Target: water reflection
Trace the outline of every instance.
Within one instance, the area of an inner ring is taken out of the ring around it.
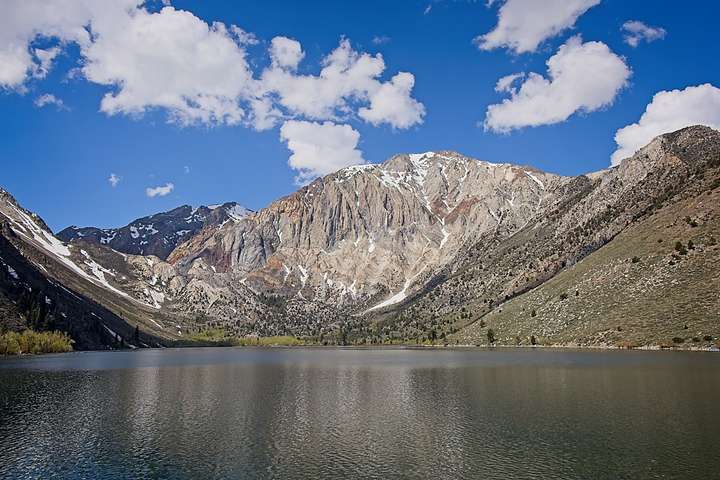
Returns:
[[[417,478],[711,478],[717,471],[709,461],[720,450],[719,355],[618,352],[439,351],[203,349],[199,350],[80,354],[0,362],[0,478],[23,478]]]

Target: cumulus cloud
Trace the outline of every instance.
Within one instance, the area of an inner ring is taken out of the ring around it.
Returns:
[[[305,55],[299,42],[295,40],[285,37],[279,36],[272,39],[270,49],[270,54],[272,65],[276,68],[295,70]]]
[[[369,94],[370,106],[361,108],[358,113],[361,118],[374,125],[378,125],[386,122],[395,128],[406,129],[420,122],[425,114],[424,106],[413,98],[411,94],[414,84],[414,76],[406,72],[401,72],[393,77],[389,82],[382,83],[375,91]]]
[[[51,2],[44,0],[3,0],[3,13],[0,19],[0,87],[22,89],[25,82],[31,77],[44,77],[50,69],[52,61],[59,52],[57,46],[46,49],[34,49],[29,46],[39,36],[55,39],[59,42],[74,42],[84,45],[91,41],[90,33],[85,27],[93,21],[102,17],[122,17],[128,9],[135,7],[142,0],[55,0]]]
[[[119,184],[122,179],[122,178],[114,173],[111,173],[108,179],[108,181],[113,188],[114,188]]]
[[[174,189],[174,183],[169,182],[164,185],[154,187],[150,187],[146,188],[146,196],[150,198],[158,197],[162,197],[167,195],[171,193]]]
[[[536,73],[529,73],[517,91],[511,88],[510,77],[505,77],[498,82],[499,89],[510,92],[510,97],[499,104],[490,105],[487,110],[484,125],[485,129],[497,132],[506,132],[523,127],[553,124],[567,120],[575,111],[591,112],[611,104],[620,90],[626,85],[631,73],[630,69],[621,58],[612,52],[604,43],[598,42],[583,43],[579,36],[572,38],[565,44],[547,61],[548,78]]]
[[[497,26],[489,33],[476,37],[475,42],[478,47],[483,50],[490,50],[503,47],[518,53],[534,52],[545,39],[556,36],[566,29],[573,27],[578,18],[590,8],[599,4],[601,0],[505,0],[499,10]],[[491,5],[496,2],[487,2]]]
[[[510,92],[514,91],[512,85],[518,80],[524,77],[526,73],[522,72],[521,73],[511,74],[500,78],[497,82],[495,87],[495,91],[499,93]]]
[[[663,39],[666,35],[666,30],[660,27],[651,27],[640,21],[628,21],[623,24],[622,29],[625,33],[624,38],[625,43],[634,48],[638,46],[641,41],[651,42],[659,39]]]
[[[63,101],[52,94],[43,94],[35,99],[34,104],[39,108],[50,105],[54,105],[58,110],[62,110],[67,109]]]
[[[155,110],[167,113],[169,121],[184,125],[244,125],[259,130],[269,129],[282,122],[296,120],[307,125],[320,125],[332,132],[358,133],[350,127],[336,124],[357,120],[404,130],[423,122],[425,107],[411,95],[416,78],[409,72],[398,72],[388,79],[382,79],[386,66],[383,56],[356,51],[348,39],[341,39],[338,47],[322,59],[319,74],[297,73],[305,55],[299,41],[283,36],[273,37],[268,49],[270,64],[261,72],[254,72],[248,59],[247,46],[260,44],[255,36],[239,27],[218,22],[209,24],[188,11],[175,9],[167,1],[161,10],[147,10],[143,0],[5,0],[0,25],[0,87],[23,90],[27,81],[47,75],[56,57],[70,44],[76,44],[80,53],[80,66],[72,70],[74,76],[109,88],[100,103],[100,110],[108,115],[122,114],[137,117]],[[49,44],[42,49],[32,47],[38,38]],[[300,167],[301,173],[326,170]],[[46,105],[53,100],[48,97],[39,101]],[[349,152],[340,148],[347,160]]]
[[[265,94],[277,98],[278,107],[292,117],[305,117],[312,120],[336,120],[348,118],[359,108],[358,115],[363,119],[375,125],[386,123],[395,128],[406,128],[422,122],[424,111],[423,105],[411,97],[414,80],[414,75],[402,71],[386,83],[378,79],[386,68],[382,54],[372,55],[355,51],[348,40],[343,39],[338,47],[322,60],[323,67],[319,75],[298,75],[293,70],[297,63],[288,64],[293,68],[284,67],[276,61],[277,55],[273,56],[273,65],[264,71],[260,80]],[[291,49],[295,54],[290,58],[293,62],[302,59],[298,44]],[[288,46],[287,38],[282,43]],[[370,106],[360,106],[369,102]]]
[[[165,6],[160,12],[151,13],[143,9],[136,9],[128,16],[110,19],[100,18],[92,27],[99,32],[96,40],[82,47],[85,63],[82,69],[84,76],[92,82],[114,87],[115,91],[104,96],[100,109],[107,114],[140,114],[151,108],[159,107],[167,110],[173,120],[183,124],[222,124],[237,125],[243,118],[245,113],[238,103],[238,99],[252,91],[252,76],[242,47],[237,43],[224,25],[220,23],[209,25],[189,12]]]
[[[231,33],[237,40],[240,45],[258,45],[260,42],[256,36],[253,33],[245,31],[245,30],[235,25],[231,25],[229,29]]]
[[[710,84],[687,87],[683,90],[661,91],[656,93],[638,122],[619,129],[614,137],[618,147],[611,157],[612,165],[618,165],[622,160],[631,156],[641,148],[650,142],[656,136],[696,124],[706,125],[716,129],[720,129],[720,89]]]
[[[328,174],[347,166],[365,163],[361,151],[357,149],[360,136],[358,132],[348,125],[341,125],[328,121],[322,123],[303,121],[291,120],[284,123],[280,130],[281,140],[287,143],[288,148],[292,153],[289,159],[289,165],[300,172],[295,181],[303,184],[318,176]]]

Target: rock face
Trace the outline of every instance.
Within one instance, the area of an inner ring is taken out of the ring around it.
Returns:
[[[570,179],[508,164],[499,165],[474,160],[453,152],[429,152],[424,154],[398,155],[379,165],[365,165],[347,168],[320,179],[239,222],[204,231],[176,249],[167,260],[183,271],[190,271],[199,259],[221,272],[238,274],[255,290],[344,305],[363,305],[368,308],[396,303],[466,246],[488,232],[510,233],[521,227],[557,197],[556,193]]]
[[[66,242],[81,239],[87,242],[108,246],[116,251],[136,255],[152,255],[164,259],[181,243],[194,235],[207,226],[218,226],[229,221],[238,221],[253,212],[233,202],[219,205],[203,206],[196,208],[185,205],[169,211],[138,219],[121,228],[102,229],[94,227],[81,227],[71,226],[58,233],[58,238]]]
[[[4,221],[0,258],[0,307],[18,327],[23,291],[51,291],[58,305],[81,301],[53,312],[79,315],[83,322],[58,323],[84,340],[87,346],[106,345],[119,337],[128,344],[181,344],[195,333],[215,327],[233,335],[296,335],[320,342],[374,343],[400,340],[480,343],[492,327],[502,343],[573,343],[613,345],[629,341],[639,344],[660,344],[679,328],[692,324],[702,339],[720,336],[718,259],[720,255],[715,238],[720,238],[720,132],[704,127],[692,127],[658,138],[618,167],[578,177],[563,177],[509,164],[492,164],[447,151],[395,156],[382,164],[350,167],[319,179],[253,214],[232,204],[194,209],[188,206],[142,219],[120,229],[67,228],[58,240],[39,217],[21,208],[5,191],[0,192],[0,220]],[[679,303],[681,298],[694,298],[699,307],[686,306],[668,319],[665,308],[651,314],[650,304]],[[622,335],[609,324],[636,311],[643,311],[647,318],[627,323]],[[616,265],[637,255],[648,268],[627,270]],[[672,247],[678,241],[690,246],[689,240],[702,247],[680,257]],[[584,299],[555,304],[559,294],[576,291]],[[144,341],[131,343],[135,325],[142,330]],[[657,234],[664,238],[662,248],[653,243]],[[671,270],[671,261],[683,268]]]

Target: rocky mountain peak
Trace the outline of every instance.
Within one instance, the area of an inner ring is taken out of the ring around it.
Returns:
[[[52,235],[52,231],[41,217],[35,213],[23,208],[9,192],[1,187],[0,188],[0,213],[5,217],[14,223],[20,225],[30,222],[45,232]]]
[[[258,291],[293,292],[303,298],[330,299],[344,303],[361,302],[371,297],[383,295],[397,299],[408,293],[465,246],[474,243],[481,235],[504,234],[517,230],[553,201],[555,189],[567,182],[566,178],[508,164],[493,164],[476,160],[454,152],[443,151],[393,156],[384,163],[351,166],[317,180],[238,223],[207,229],[174,251],[168,261],[189,272],[200,258],[220,274],[232,273],[241,274],[245,283]]]

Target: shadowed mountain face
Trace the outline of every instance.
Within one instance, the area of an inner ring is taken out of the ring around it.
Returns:
[[[61,284],[71,283],[77,290],[127,322],[168,341],[181,342],[196,332],[216,327],[235,335],[298,335],[317,341],[381,342],[390,340],[479,342],[493,324],[502,343],[530,343],[530,337],[551,343],[615,344],[631,340],[635,344],[661,344],[693,314],[700,319],[693,324],[702,337],[717,337],[720,323],[711,290],[717,287],[717,269],[693,268],[677,277],[654,268],[632,271],[640,285],[651,285],[668,300],[693,287],[705,307],[668,318],[657,315],[633,325],[632,332],[589,320],[616,307],[583,297],[590,304],[570,308],[572,297],[556,308],[544,289],[563,279],[569,292],[592,290],[594,284],[610,286],[615,271],[598,259],[612,249],[615,261],[640,255],[625,248],[668,228],[655,220],[680,215],[694,219],[684,225],[704,223],[700,230],[677,231],[663,241],[668,252],[656,252],[666,264],[677,240],[703,245],[702,264],[717,262],[718,252],[710,238],[717,238],[720,132],[704,127],[693,127],[659,137],[618,167],[578,177],[562,177],[519,166],[478,161],[450,151],[394,156],[383,164],[350,167],[319,179],[253,214],[233,204],[193,209],[187,206],[139,220],[119,229],[67,228],[55,239],[41,220],[6,199],[0,210],[16,237],[10,242],[53,259],[44,274]],[[613,288],[613,301],[628,302],[642,311],[643,290]],[[572,286],[568,275],[582,266],[588,278],[605,278]],[[536,311],[524,324],[506,312]],[[674,263],[691,266],[691,253]],[[11,311],[13,302],[3,302],[0,307]],[[672,281],[684,285],[673,290]]]
[[[140,302],[112,286],[105,279],[105,274],[113,273],[92,260],[86,251],[64,244],[54,237],[40,217],[24,209],[5,191],[0,188],[0,330],[19,330],[29,327],[39,330],[61,330],[71,335],[78,349],[94,349],[128,347],[158,346],[164,343],[163,335],[155,335],[147,328],[136,328],[140,323],[136,314],[123,314],[141,306]]]
[[[119,252],[136,255],[154,255],[164,260],[179,244],[193,236],[206,226],[218,226],[229,221],[237,221],[252,213],[233,201],[221,205],[203,206],[196,208],[185,205],[169,211],[138,219],[124,227],[105,229],[93,227],[81,227],[71,226],[59,232],[56,237],[65,242],[81,239],[84,241],[107,246]]]

